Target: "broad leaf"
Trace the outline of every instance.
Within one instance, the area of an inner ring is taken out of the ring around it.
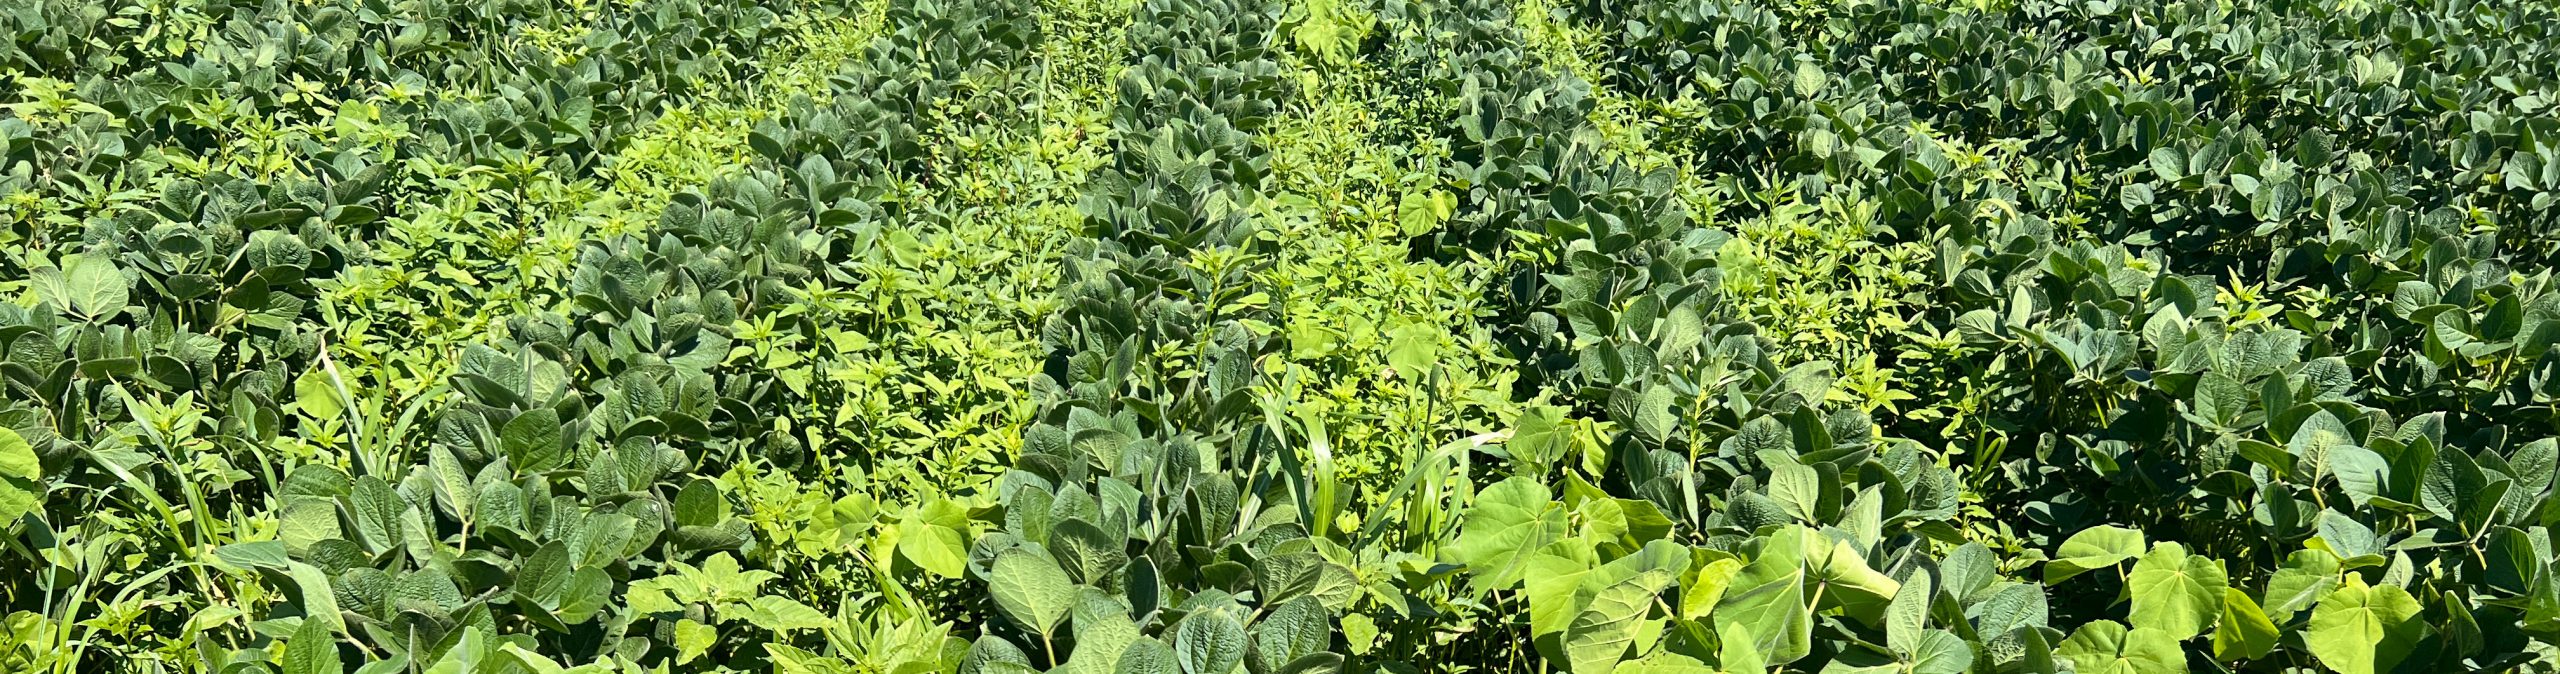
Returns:
[[[2046,564],[2044,574],[2046,583],[2056,584],[2091,570],[2111,567],[2142,554],[2145,545],[2144,538],[2139,531],[2113,526],[2098,526],[2082,530],[2065,541],[2057,551],[2053,560]]]
[[[2412,654],[2429,629],[2419,618],[2421,606],[2408,592],[2397,586],[2368,586],[2359,575],[2348,574],[2344,584],[2330,591],[2317,605],[2302,639],[2306,648],[2327,667],[2342,674],[2374,674],[2390,672],[2402,660]]]
[[[1051,635],[1073,606],[1077,596],[1077,587],[1062,569],[1045,556],[1028,550],[1016,549],[1001,553],[991,567],[988,575],[990,592],[999,608],[1015,623],[1035,633]]]
[[[1512,477],[1484,490],[1467,513],[1459,538],[1448,548],[1455,560],[1468,566],[1487,587],[1510,587],[1519,581],[1530,554],[1564,535],[1566,523],[1561,506],[1552,499],[1546,485],[1528,477]]]
[[[28,443],[17,433],[6,428],[0,428],[0,531],[6,531],[22,517],[37,510],[43,503],[46,493],[40,459]]]
[[[1610,672],[1651,624],[1659,620],[1650,616],[1660,592],[1675,581],[1671,572],[1657,569],[1645,572],[1601,590],[1566,629],[1564,647],[1569,659],[1570,671],[1581,674]]]
[[[1242,663],[1247,647],[1245,631],[1235,620],[1222,611],[1208,611],[1187,616],[1175,630],[1173,651],[1183,674],[1228,674]]]
[[[2226,588],[2222,612],[2213,636],[2215,659],[2226,661],[2252,660],[2264,657],[2275,647],[2280,633],[2254,600],[2238,588]]]
[[[2078,674],[2183,674],[2188,671],[2185,655],[2178,646],[2178,639],[2160,631],[2146,628],[2129,630],[2120,623],[2102,620],[2083,625],[2055,649],[2055,654],[2072,662]]]
[[[2187,553],[2181,544],[2164,542],[2142,557],[2127,580],[2127,588],[2132,598],[2131,623],[2137,628],[2155,629],[2181,641],[2198,634],[2211,625],[2219,615],[2228,583],[2220,561]]]

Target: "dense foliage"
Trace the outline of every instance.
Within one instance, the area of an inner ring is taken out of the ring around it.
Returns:
[[[1841,673],[2560,672],[2560,286],[2560,9],[2536,2],[2297,0],[1571,0],[316,0],[18,0],[0,21],[0,523],[0,670],[37,672],[341,673],[768,672],[803,674]]]

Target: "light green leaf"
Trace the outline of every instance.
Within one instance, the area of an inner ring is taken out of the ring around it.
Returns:
[[[1064,674],[1110,674],[1130,644],[1143,638],[1139,627],[1116,607],[1110,610],[1079,610],[1072,612],[1073,632],[1076,644],[1065,666]]]
[[[1504,443],[1505,450],[1517,461],[1533,467],[1555,466],[1564,456],[1570,446],[1572,426],[1566,421],[1564,407],[1535,405],[1523,409],[1515,418],[1512,437]]]
[[[332,420],[341,418],[344,410],[341,396],[332,379],[325,370],[314,368],[296,378],[294,385],[296,406],[307,416],[316,420]]]
[[[2216,659],[2226,661],[2250,660],[2264,657],[2273,649],[2279,637],[2279,631],[2252,598],[2238,588],[2226,588],[2222,611],[2213,639]]]
[[[2136,530],[2112,526],[2098,526],[2082,530],[2063,543],[2052,560],[2045,565],[2045,579],[2048,584],[2056,584],[2087,571],[2114,566],[2142,554],[2145,544],[2143,535]]]
[[[1428,379],[1437,364],[1437,351],[1442,334],[1441,330],[1430,324],[1417,322],[1405,324],[1391,330],[1387,358],[1389,363],[1397,372],[1398,376],[1406,380],[1419,382]]]
[[[772,665],[772,674],[855,674],[854,670],[843,660],[836,657],[824,656],[782,643],[764,643],[763,647]]]
[[[627,589],[625,600],[628,607],[635,614],[657,614],[682,612],[686,605],[670,595],[665,586],[679,582],[676,578],[662,576],[657,578],[633,582]]]
[[[498,654],[516,665],[510,671],[532,674],[584,674],[601,671],[595,666],[591,665],[572,669],[564,668],[548,657],[513,643],[506,643],[498,646]],[[484,664],[480,669],[489,670],[498,670],[502,668]]]
[[[1731,625],[1744,627],[1754,639],[1751,649],[1777,664],[1789,663],[1810,653],[1812,612],[1806,597],[1805,537],[1811,532],[1803,527],[1787,527],[1764,541],[1758,555],[1738,573],[1714,613],[1720,631]]]
[[[215,557],[223,563],[244,570],[264,569],[285,570],[290,568],[290,560],[285,545],[276,541],[261,541],[229,544],[215,550]]]
[[[0,428],[0,531],[4,531],[26,514],[37,511],[47,494],[40,459],[29,444],[17,433],[6,428]]]
[[[1681,613],[1683,618],[1694,620],[1705,618],[1720,601],[1743,566],[1742,562],[1736,559],[1718,559],[1698,568],[1681,592]]]
[[[1808,592],[1819,598],[1818,610],[1838,609],[1855,620],[1873,626],[1880,626],[1884,610],[1899,590],[1899,583],[1868,566],[1864,558],[1847,541],[1836,541],[1806,528],[1802,539],[1808,546],[1804,553]]]
[[[1408,192],[1400,198],[1397,209],[1397,219],[1402,233],[1408,236],[1420,236],[1438,227],[1454,213],[1456,205],[1456,196],[1444,190],[1431,190],[1427,192]]]
[[[1553,501],[1547,486],[1531,478],[1516,476],[1485,489],[1467,512],[1459,537],[1448,549],[1455,560],[1468,566],[1487,587],[1506,588],[1519,582],[1529,554],[1562,537],[1567,525],[1560,505]]]
[[[2128,578],[2128,591],[2132,597],[2131,622],[2137,628],[2157,629],[2181,641],[2199,634],[2212,624],[2221,611],[2227,579],[2219,560],[2189,554],[2180,543],[2163,542],[2139,560]]]
[[[2363,506],[2373,499],[2387,494],[2391,478],[2389,461],[2373,450],[2351,445],[2339,445],[2331,448],[2328,454],[2329,470],[2336,478],[2342,490],[2349,494],[2352,505]]]
[[[1724,674],[1763,674],[1767,668],[1765,656],[1758,646],[1761,642],[1747,625],[1719,621],[1716,629],[1718,641],[1718,668]]]
[[[1353,654],[1366,654],[1377,647],[1377,640],[1381,635],[1381,630],[1377,627],[1375,619],[1363,613],[1353,613],[1343,617],[1340,622],[1340,632]]]
[[[344,629],[335,594],[326,573],[317,567],[301,562],[293,562],[289,564],[288,575],[297,587],[306,623],[316,623],[332,633]]]
[[[2270,577],[2263,607],[2272,622],[2286,622],[2298,611],[2311,608],[2337,584],[2342,565],[2341,560],[2330,552],[2314,549],[2296,551],[2288,556],[2285,561]]]
[[[1579,614],[1599,589],[1589,579],[1597,569],[1588,546],[1571,547],[1577,540],[1554,545],[1531,556],[1523,575],[1523,595],[1529,603],[1531,634],[1534,638],[1560,632]]]
[[[1819,92],[1827,83],[1827,77],[1820,67],[1809,60],[1798,62],[1793,73],[1792,86],[1797,95],[1803,97],[1810,97]]]
[[[1767,495],[1782,506],[1800,523],[1819,524],[1818,506],[1823,490],[1818,470],[1798,462],[1790,453],[1772,450],[1760,452],[1760,458],[1771,470]]]
[[[778,634],[799,630],[824,629],[834,623],[828,616],[817,610],[790,598],[768,595],[756,597],[748,606],[742,617],[749,623]]]
[[[2396,586],[2369,587],[2359,575],[2348,574],[2343,584],[2324,596],[2314,610],[2303,640],[2307,649],[2331,670],[2344,674],[2373,674],[2388,672],[2414,651],[2429,629],[2418,617],[2422,606],[2405,590]]]
[[[1640,660],[1630,660],[1619,663],[1609,674],[1716,674],[1716,670],[1691,657],[1666,651],[1659,651]]]
[[[1601,590],[1565,630],[1565,648],[1572,673],[1578,674],[1604,674],[1611,671],[1653,620],[1648,617],[1660,592],[1676,580],[1669,571],[1656,569],[1642,573]]]
[[[900,555],[918,568],[944,578],[959,578],[966,569],[967,545],[961,531],[917,517],[910,517],[901,521],[897,549]]]
[[[1886,618],[1887,647],[1899,654],[1908,655],[1913,654],[1928,625],[1928,611],[1936,593],[1929,574],[1915,572],[1898,590],[1887,609]]]
[[[41,460],[26,440],[13,430],[0,426],[0,478],[12,478],[31,481],[43,479]]]
[[[676,662],[680,664],[690,662],[699,657],[715,643],[717,636],[717,631],[714,627],[696,622],[690,619],[682,619],[674,627],[674,644],[678,651]]]
[[[129,282],[110,256],[94,254],[73,254],[64,256],[60,268],[39,268],[30,275],[40,300],[87,319],[98,319],[122,312],[129,304]]]
[[[1973,647],[1962,638],[1946,630],[1930,629],[1914,640],[1911,647],[1904,655],[1908,674],[1962,674],[1972,667],[1974,660]]]
[[[442,444],[434,444],[430,446],[428,473],[435,501],[450,515],[459,520],[466,522],[477,521],[477,492],[473,488],[469,477],[458,458]]]
[[[2287,446],[2287,452],[2296,458],[2296,465],[2307,471],[2306,480],[2317,480],[2329,473],[2330,455],[2335,448],[2353,445],[2352,433],[2346,425],[2326,410],[2314,414],[2293,431]]]
[[[2183,674],[2188,671],[2185,658],[2176,638],[2157,630],[2147,628],[2127,630],[2123,625],[2112,621],[2100,620],[2084,625],[2056,648],[2055,654],[2071,661],[2079,674]]]

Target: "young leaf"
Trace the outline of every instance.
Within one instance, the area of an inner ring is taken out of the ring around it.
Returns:
[[[2055,654],[2071,661],[2079,674],[2183,674],[2188,671],[2185,656],[2178,646],[2178,639],[2155,629],[2143,628],[2129,630],[2121,624],[2112,621],[2100,620],[2083,625],[2055,649]]]
[[[2280,633],[2252,598],[2238,588],[2226,588],[2221,616],[2213,637],[2215,659],[2226,661],[2252,660],[2264,657],[2274,648]]]
[[[744,619],[751,624],[777,634],[784,634],[799,630],[823,629],[833,624],[832,620],[825,614],[795,600],[784,597],[767,595],[756,597],[741,614]]]
[[[919,517],[911,516],[901,521],[897,549],[900,555],[918,568],[939,576],[950,578],[959,578],[967,566],[967,547],[963,533],[948,526]]]
[[[2179,641],[2195,636],[2212,624],[2221,611],[2223,596],[2228,584],[2220,560],[2188,554],[2179,543],[2163,542],[2138,561],[2126,584],[2132,597],[2131,622],[2135,627],[2156,629]]]
[[[1721,599],[1743,565],[1738,559],[1724,558],[1710,562],[1698,569],[1681,590],[1681,615],[1684,619],[1697,620],[1704,619]]]
[[[42,505],[46,492],[40,459],[28,443],[17,433],[6,428],[0,428],[0,531],[4,531],[28,513],[34,512]]]
[[[1562,510],[1551,498],[1547,487],[1533,478],[1514,476],[1484,490],[1467,512],[1459,537],[1449,548],[1454,560],[1467,565],[1489,587],[1509,587],[1518,582],[1528,555],[1563,535],[1566,525]]]
[[[1648,631],[1649,615],[1661,590],[1675,581],[1669,571],[1657,569],[1641,573],[1600,591],[1589,604],[1566,628],[1564,644],[1571,672],[1578,674],[1593,673],[1606,674],[1622,659],[1641,633]]]
[[[1420,382],[1427,379],[1436,365],[1437,351],[1442,332],[1435,326],[1420,322],[1406,324],[1391,330],[1387,358],[1390,365],[1396,369],[1399,377],[1411,381]]]
[[[2407,591],[2394,585],[2368,586],[2359,575],[2348,574],[2344,584],[2330,591],[2315,608],[2302,642],[2326,666],[2341,674],[2373,674],[2389,672],[2402,660],[2411,655],[2429,629],[2418,617],[2422,607]]]
[[[1728,625],[1742,626],[1756,640],[1751,649],[1775,663],[1785,664],[1810,653],[1812,614],[1806,594],[1806,568],[1803,537],[1808,531],[1800,527],[1790,527],[1765,541],[1759,555],[1743,568],[1713,612],[1721,631]]]
[[[2077,532],[2058,549],[2054,559],[2045,565],[2045,583],[2056,584],[2087,571],[2114,566],[2143,553],[2144,538],[2139,531],[2115,526],[2097,526]]]
[[[674,627],[674,644],[677,649],[676,662],[680,664],[690,662],[705,653],[717,640],[717,631],[714,627],[696,622],[690,619],[682,619]]]

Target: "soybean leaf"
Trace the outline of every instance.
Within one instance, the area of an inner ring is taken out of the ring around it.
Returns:
[[[1928,625],[1928,613],[1935,596],[1934,584],[1926,573],[1916,573],[1905,581],[1893,598],[1886,612],[1886,635],[1888,647],[1899,654],[1908,655],[1914,653]]]
[[[2108,525],[2103,525],[2082,530],[2064,542],[2057,552],[2054,559],[2046,564],[2044,573],[2047,584],[2057,584],[2070,578],[2095,569],[2111,567],[2142,554],[2145,539],[2139,531]]]
[[[1910,649],[1902,655],[1909,674],[1963,674],[1971,669],[1975,660],[1973,647],[1962,638],[1947,630],[1931,629],[1923,633],[1912,642]]]
[[[1016,548],[1000,554],[989,570],[990,591],[998,606],[1008,618],[1028,630],[1046,636],[1054,634],[1057,626],[1073,606],[1077,595],[1076,586],[1063,570],[1045,556],[1028,550]]]
[[[1183,674],[1228,674],[1242,662],[1247,647],[1245,634],[1241,625],[1223,611],[1208,611],[1187,616],[1175,631],[1173,652]]]
[[[283,656],[283,674],[341,674],[345,671],[340,660],[336,638],[327,624],[321,621],[306,619],[286,643]]]

